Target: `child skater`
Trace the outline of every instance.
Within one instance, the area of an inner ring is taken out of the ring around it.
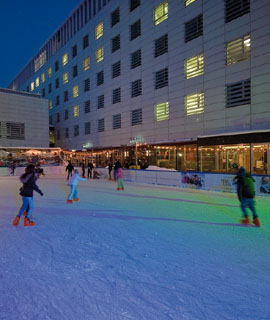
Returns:
[[[117,190],[124,190],[123,179],[123,172],[122,165],[119,163],[118,163],[116,172],[116,176],[118,184]]]
[[[82,178],[80,177],[77,169],[74,170],[74,175],[70,178],[67,184],[68,185],[70,186],[70,192],[69,194],[66,202],[72,204],[74,200],[75,201],[77,201],[80,199],[77,196],[77,185],[79,180],[83,181],[87,181],[87,179],[86,178]]]
[[[22,205],[17,216],[14,218],[13,223],[14,226],[17,226],[19,223],[21,215],[27,210],[28,210],[24,220],[24,226],[34,226],[35,222],[30,220],[31,214],[32,216],[33,206],[33,191],[39,192],[38,193],[42,196],[44,196],[42,192],[36,184],[35,167],[32,163],[26,167],[25,172],[23,175],[21,175],[20,179],[23,184],[23,185],[20,190],[20,194],[22,197],[23,204]]]

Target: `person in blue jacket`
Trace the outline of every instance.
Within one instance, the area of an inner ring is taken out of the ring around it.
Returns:
[[[70,186],[70,192],[69,194],[66,202],[72,204],[74,200],[75,201],[78,201],[79,199],[77,195],[77,185],[80,180],[83,181],[87,181],[87,179],[85,178],[80,177],[77,169],[74,170],[74,175],[71,177],[67,183],[68,186]]]

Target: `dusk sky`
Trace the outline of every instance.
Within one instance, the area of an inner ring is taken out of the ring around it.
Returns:
[[[6,87],[22,69],[61,24],[64,20],[81,1],[81,0],[20,0],[9,0],[5,1],[1,1],[0,10],[0,36],[1,40],[0,51],[0,87]]]

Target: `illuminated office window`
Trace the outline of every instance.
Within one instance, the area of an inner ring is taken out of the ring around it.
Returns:
[[[44,83],[45,81],[45,73],[42,73],[41,76],[41,82]]]
[[[251,44],[250,35],[248,35],[241,38],[240,38],[228,43],[226,47],[226,55],[227,65],[230,65],[250,58],[251,48]]]
[[[48,69],[48,77],[51,77],[52,73],[52,68],[50,66]]]
[[[63,82],[64,84],[68,83],[68,74],[66,71],[63,75]]]
[[[186,7],[190,5],[192,3],[196,1],[197,0],[184,0],[185,5]]]
[[[89,69],[90,67],[90,57],[88,57],[84,59],[83,62],[83,70],[85,71]]]
[[[73,113],[74,117],[78,117],[79,115],[79,106],[77,105],[73,107]]]
[[[155,105],[155,120],[157,121],[168,120],[169,118],[169,102],[163,102],[165,103],[160,103]]]
[[[35,81],[36,85],[36,87],[39,87],[39,77],[37,77]]]
[[[104,58],[104,48],[103,46],[99,48],[96,52],[96,61],[97,63],[101,62]]]
[[[49,109],[52,109],[53,105],[52,100],[49,100]]]
[[[62,65],[65,66],[68,62],[68,55],[66,52],[62,57]]]
[[[31,82],[30,86],[30,90],[33,91],[34,89],[34,82]]]
[[[189,79],[203,74],[204,72],[204,58],[203,54],[199,54],[199,55],[186,59],[185,64],[185,71],[186,79]]]
[[[73,87],[73,98],[78,97],[79,93],[79,89],[77,84],[76,86]]]
[[[96,40],[103,36],[103,22],[99,23],[96,27],[96,29],[95,34]]]
[[[198,93],[190,95],[189,95],[185,97],[185,102],[186,114],[187,116],[204,112],[204,93]]]
[[[157,25],[164,21],[164,20],[168,19],[168,1],[164,1],[154,9],[154,24]]]

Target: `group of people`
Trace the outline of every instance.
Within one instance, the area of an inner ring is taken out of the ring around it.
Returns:
[[[252,212],[253,218],[253,226],[260,227],[260,222],[255,207],[255,203],[254,199],[255,195],[255,188],[254,183],[255,181],[249,173],[242,167],[238,171],[237,175],[233,180],[237,187],[237,194],[240,202],[240,206],[243,214],[243,218],[240,222],[245,225],[249,225],[251,222],[247,211],[248,207]],[[13,221],[14,226],[18,225],[22,215],[25,215],[24,226],[34,226],[35,222],[31,220],[33,209],[33,190],[43,196],[42,192],[36,184],[37,179],[39,177],[33,164],[31,164],[26,167],[25,172],[20,178],[20,180],[23,185],[20,189],[20,194],[22,197],[22,206]],[[67,180],[68,179],[67,185],[70,186],[70,192],[66,202],[70,204],[79,200],[77,189],[77,185],[79,181],[87,181],[85,174],[85,168],[82,167],[82,178],[79,174],[78,170],[74,168],[71,162],[69,162],[66,168],[68,172]],[[123,179],[123,169],[121,164],[118,160],[114,166],[110,163],[108,167],[109,171],[109,179],[111,179],[111,173],[114,168],[117,183],[118,181],[117,190],[124,190]],[[91,166],[88,165],[88,170],[92,170]],[[72,174],[74,170],[74,174]]]

